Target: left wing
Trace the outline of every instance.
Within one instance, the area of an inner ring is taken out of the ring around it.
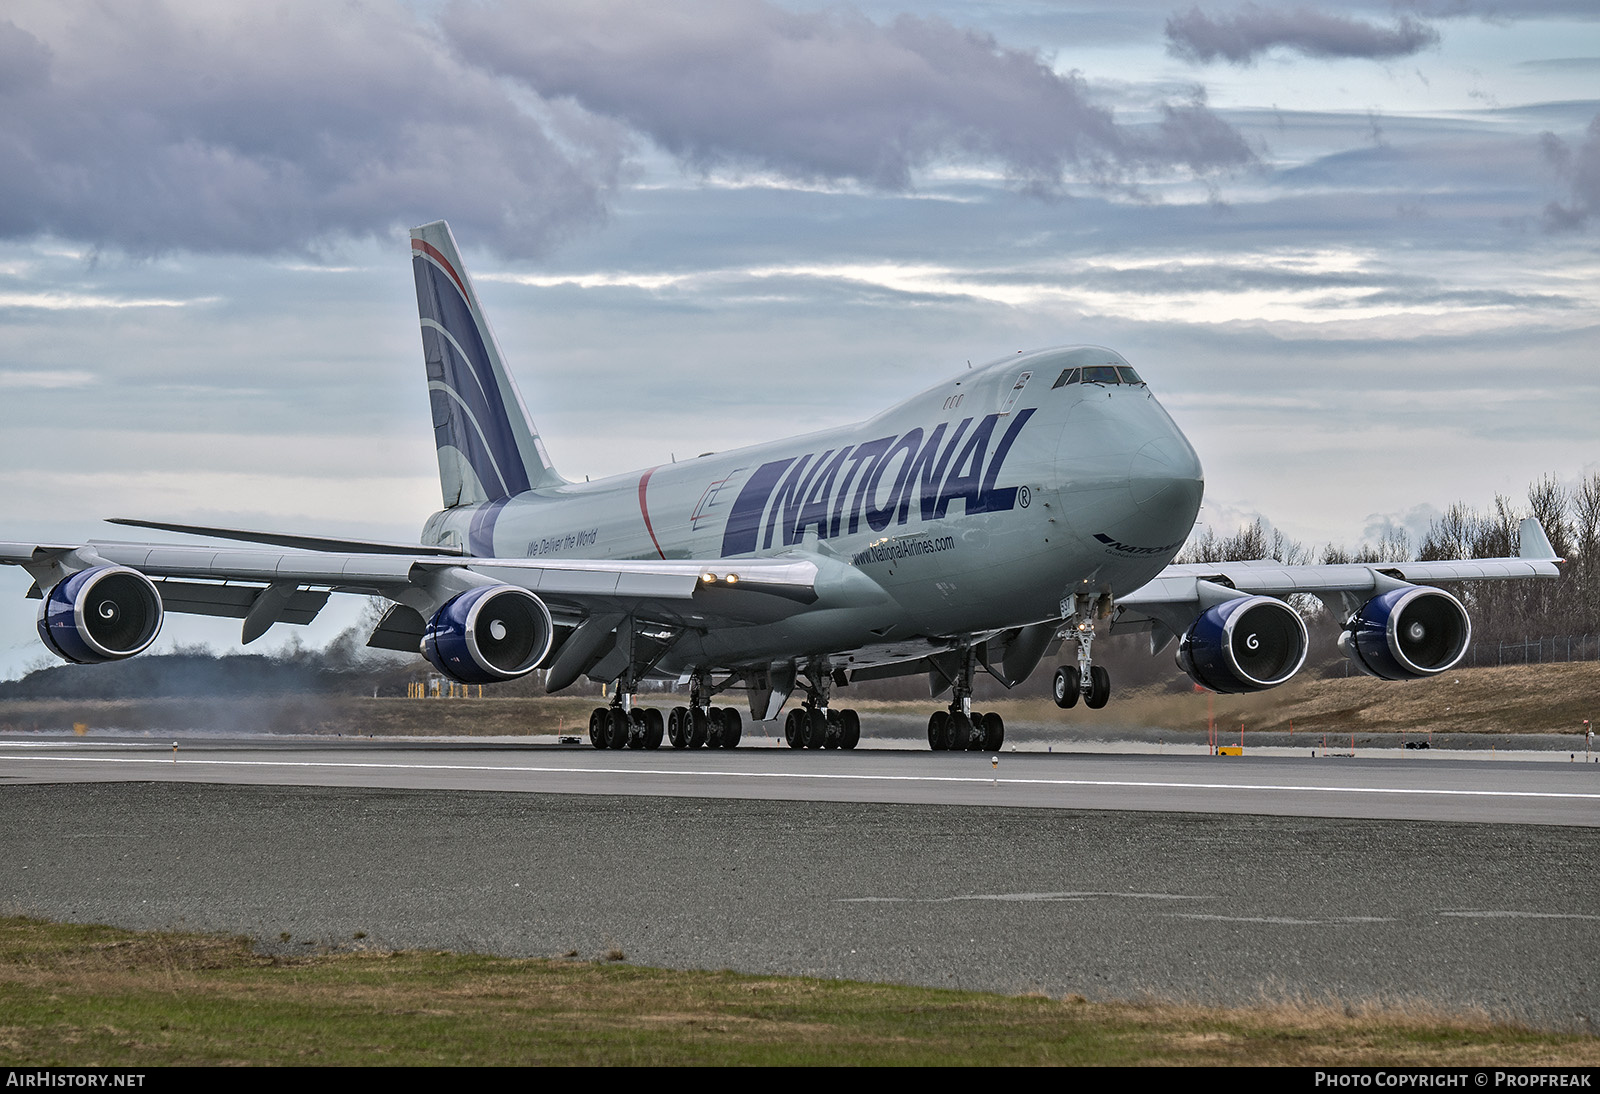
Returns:
[[[1148,630],[1153,654],[1180,636],[1179,663],[1196,681],[1218,692],[1254,691],[1280,684],[1298,671],[1306,656],[1307,635],[1302,619],[1282,598],[1299,593],[1317,596],[1345,626],[1339,644],[1362,671],[1390,680],[1429,676],[1453,666],[1464,653],[1471,637],[1470,619],[1457,598],[1429,583],[1468,580],[1554,579],[1560,560],[1536,519],[1522,520],[1519,553],[1516,558],[1291,566],[1273,560],[1173,565],[1139,590],[1119,598],[1111,632]]]

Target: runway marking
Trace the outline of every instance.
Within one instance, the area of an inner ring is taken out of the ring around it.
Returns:
[[[695,769],[686,770],[505,765],[419,764],[342,761],[294,761],[100,757],[24,755],[9,757],[14,760],[171,766],[229,766],[271,768],[306,768],[544,774],[650,775],[670,777],[705,777],[831,781],[872,781],[957,784],[1062,786],[1067,787],[1170,789],[1447,796],[1458,797],[1574,799],[1600,801],[1600,792],[1569,792],[1269,784],[1027,778],[998,778],[994,775],[956,776],[740,771]]]
[[[1438,913],[1444,916],[1466,918],[1511,918],[1534,919],[1561,919],[1591,921],[1600,921],[1600,915],[1571,913],[1553,913],[1485,910],[1483,911],[1445,911]]]
[[[1077,892],[1062,892],[979,894],[970,894],[940,897],[889,897],[881,896],[846,898],[835,898],[837,903],[946,903],[976,901],[1021,902],[1038,901],[1079,901],[1106,897],[1136,899],[1163,900],[1207,900],[1210,896],[1155,893],[1091,891]]]
[[[1395,919],[1388,917],[1364,917],[1358,916],[1321,919],[1304,919],[1276,916],[1232,916],[1213,914],[1187,913],[1166,913],[1167,917],[1222,922],[1275,925],[1310,926],[1344,925],[1395,922]]]

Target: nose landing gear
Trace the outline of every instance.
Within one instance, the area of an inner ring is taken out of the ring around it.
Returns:
[[[1066,630],[1077,644],[1077,666],[1066,665],[1057,669],[1053,683],[1053,697],[1057,706],[1064,709],[1074,707],[1081,696],[1090,709],[1102,709],[1110,699],[1111,687],[1108,670],[1092,664],[1092,648],[1096,615],[1102,619],[1110,614],[1110,602],[1108,594],[1097,598],[1086,595],[1079,595],[1061,603]]]

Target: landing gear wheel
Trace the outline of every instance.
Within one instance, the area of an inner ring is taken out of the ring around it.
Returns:
[[[995,713],[990,713],[982,716],[984,749],[991,751],[997,751],[1002,747],[1004,740],[1004,724],[1001,716]]]
[[[786,717],[784,730],[786,742],[791,749],[799,749],[804,747],[806,732],[806,715],[804,711],[796,709],[791,709]]]
[[[952,713],[952,725],[954,732],[952,750],[976,750],[982,748],[982,738],[975,724],[981,716]]]
[[[1053,683],[1053,697],[1057,706],[1064,709],[1075,706],[1080,695],[1081,679],[1078,668],[1074,666],[1062,666],[1056,670]]]
[[[841,736],[839,745],[841,749],[850,750],[856,748],[860,738],[860,722],[857,712],[852,709],[846,708],[840,712],[841,730]]]
[[[627,747],[634,749],[640,749],[644,747],[646,720],[645,713],[642,708],[633,708],[628,712],[629,728]]]
[[[609,727],[609,746],[613,749],[621,749],[627,746],[631,728],[629,714],[619,707],[612,707],[607,712],[607,719]]]
[[[809,749],[819,749],[823,747],[827,736],[827,719],[825,713],[820,710],[812,710],[807,713],[807,730],[805,740],[805,747]]]
[[[704,747],[708,740],[709,722],[706,711],[698,707],[689,707],[686,721],[686,726],[689,749],[696,749]]]
[[[928,738],[930,749],[938,751],[949,749],[948,740],[950,726],[950,716],[948,712],[943,710],[937,710],[930,717],[928,727]]]
[[[839,748],[842,735],[842,726],[839,711],[829,709],[826,714],[826,730],[824,738],[823,747],[829,749]]]
[[[722,748],[727,749],[734,749],[739,745],[742,734],[742,720],[737,708],[722,708]]]
[[[664,720],[659,708],[649,708],[644,711],[645,719],[643,747],[650,750],[658,750],[663,740],[664,730]]]
[[[609,747],[609,714],[606,708],[598,707],[592,710],[589,722],[589,735],[591,744],[597,749],[605,749]]]
[[[713,749],[718,749],[722,747],[723,737],[723,708],[708,707],[706,713],[708,727],[706,739],[706,747]]]
[[[681,706],[672,708],[668,716],[666,730],[668,739],[674,749],[683,749],[687,747],[688,739],[686,728],[687,708]]]
[[[1086,705],[1093,709],[1103,708],[1109,700],[1111,689],[1108,670],[1099,666],[1093,666],[1091,670],[1089,691],[1085,698]]]

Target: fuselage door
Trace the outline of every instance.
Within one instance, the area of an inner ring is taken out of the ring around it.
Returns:
[[[1005,416],[1010,413],[1031,376],[1031,371],[1024,371],[1019,375],[999,412],[999,416]]]

